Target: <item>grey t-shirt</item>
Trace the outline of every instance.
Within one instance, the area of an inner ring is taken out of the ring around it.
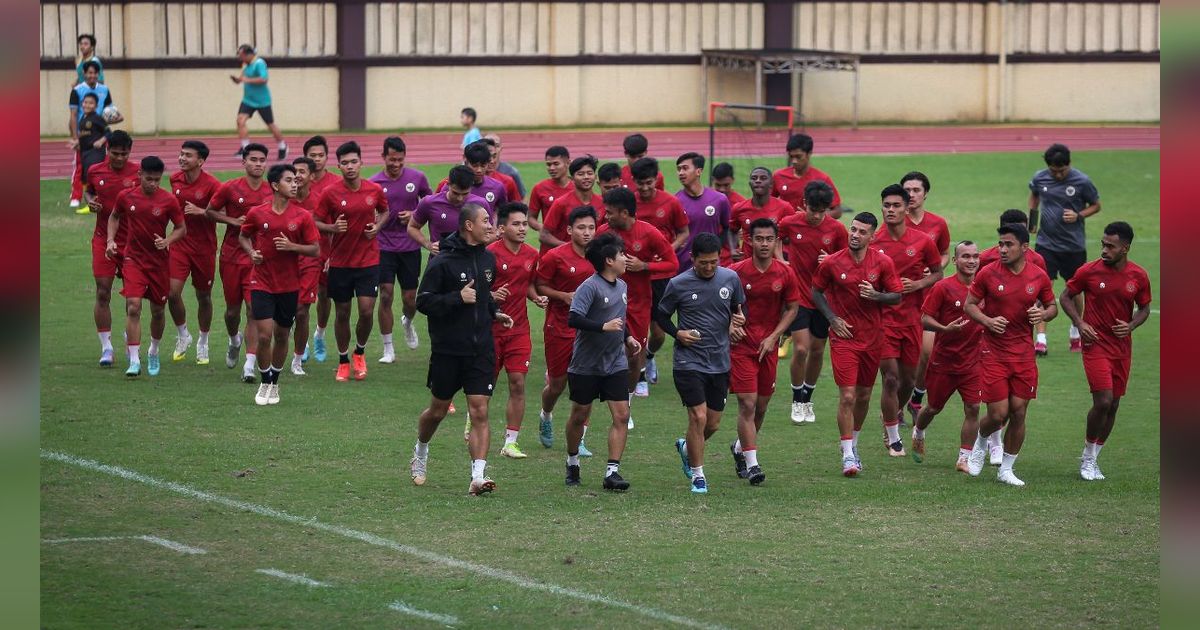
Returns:
[[[569,373],[584,375],[611,375],[629,368],[624,345],[625,335],[623,331],[611,332],[596,332],[577,329],[574,341],[572,356],[568,369]],[[570,312],[579,314],[591,320],[603,323],[616,318],[625,319],[627,306],[627,285],[621,278],[611,284],[598,274],[593,274],[576,289],[570,307]]]
[[[1055,252],[1086,252],[1085,220],[1080,216],[1075,223],[1063,223],[1063,210],[1068,208],[1077,212],[1099,201],[1099,193],[1088,176],[1075,168],[1071,168],[1063,182],[1055,181],[1048,168],[1036,172],[1029,185],[1031,191],[1039,197],[1041,217],[1036,242],[1038,246]]]
[[[712,374],[724,373],[730,371],[730,348],[729,329],[732,314],[737,306],[745,302],[745,296],[737,273],[725,267],[718,267],[714,276],[707,280],[699,277],[694,268],[690,268],[669,280],[659,306],[660,310],[670,315],[678,313],[677,325],[680,330],[693,329],[700,331],[700,340],[689,347],[675,343],[673,365],[675,370],[686,370]]]

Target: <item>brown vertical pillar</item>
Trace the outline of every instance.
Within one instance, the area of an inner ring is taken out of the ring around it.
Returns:
[[[339,117],[338,124],[341,129],[366,129],[366,68],[362,61],[365,56],[365,3],[361,0],[337,0],[337,61],[339,96]]]
[[[777,2],[764,0],[764,49],[794,49],[793,29],[794,21],[793,2]],[[789,105],[791,96],[790,74],[765,76],[765,104],[776,105]],[[770,112],[767,119],[776,122],[786,122],[786,114]]]

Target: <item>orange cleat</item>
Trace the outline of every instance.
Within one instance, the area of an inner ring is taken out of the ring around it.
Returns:
[[[350,363],[339,363],[335,376],[335,381],[340,382],[346,382],[349,380],[350,370]]]
[[[360,381],[365,379],[367,375],[367,368],[364,354],[351,354],[351,360],[355,379]]]

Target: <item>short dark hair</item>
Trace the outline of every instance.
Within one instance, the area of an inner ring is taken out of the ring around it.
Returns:
[[[598,179],[605,182],[620,179],[621,175],[621,169],[619,165],[615,163],[610,162],[601,165],[597,172]]]
[[[691,161],[694,167],[701,170],[705,167],[705,157],[696,152],[688,152],[679,156],[676,161],[676,167],[686,161]]]
[[[89,33],[80,34],[77,38],[77,44],[82,42],[84,39],[88,40],[93,48],[95,47],[97,41],[94,35]]]
[[[475,141],[483,144],[493,148],[501,146],[494,138],[484,137],[477,141]]]
[[[90,99],[98,103],[98,96],[93,92],[89,92],[83,96],[81,100],[85,100]]]
[[[133,140],[129,133],[123,130],[115,130],[110,134],[108,141],[108,148],[118,148],[131,149],[132,147]]]
[[[491,161],[491,152],[487,145],[481,140],[468,144],[463,150],[463,157],[467,164],[478,165],[485,165]]]
[[[402,138],[398,136],[390,136],[385,139],[383,144],[382,155],[386,156],[389,149],[393,150],[400,153],[406,153],[406,145]]]
[[[767,173],[768,177],[772,177],[772,172],[770,168],[765,166],[759,165],[754,167],[750,170],[751,175],[756,171],[762,170]]]
[[[469,189],[474,186],[474,173],[470,168],[463,165],[456,165],[449,170],[448,177],[448,186],[453,186],[457,188],[464,188]]]
[[[569,151],[566,146],[559,145],[554,145],[547,148],[545,152],[545,158],[558,157],[567,158],[569,161],[570,157]]]
[[[816,207],[827,210],[833,205],[834,195],[833,189],[824,181],[815,180],[807,183],[803,192],[805,203],[807,208],[812,209]]]
[[[606,191],[603,195],[603,201],[606,206],[625,209],[631,217],[636,216],[637,201],[634,192],[624,187],[619,187]]]
[[[1047,166],[1065,166],[1070,164],[1071,158],[1071,154],[1069,149],[1066,145],[1059,143],[1055,143],[1045,150],[1043,157]]]
[[[487,210],[484,206],[476,202],[466,202],[460,210],[458,226],[460,230],[464,229],[467,221],[476,221],[481,214],[486,214]]]
[[[303,153],[307,154],[311,148],[319,146],[325,149],[326,153],[328,153],[328,144],[324,136],[320,135],[315,135],[306,140],[303,146]]]
[[[721,162],[714,166],[711,172],[711,176],[715,179],[723,179],[729,177],[734,177],[734,169],[733,165],[727,162]]]
[[[899,184],[903,185],[905,181],[916,180],[921,182],[926,193],[931,190],[931,184],[929,178],[924,173],[917,171],[912,171],[907,173],[900,179]]]
[[[799,149],[805,153],[812,153],[814,146],[813,138],[807,134],[802,133],[798,133],[790,136],[787,141],[786,146],[786,151],[789,152]]]
[[[719,252],[721,248],[721,240],[715,234],[704,232],[697,235],[691,246],[691,254],[694,259],[700,255]]]
[[[1115,221],[1106,225],[1103,231],[1105,235],[1113,236],[1117,236],[1123,244],[1127,246],[1131,244],[1134,238],[1134,232],[1132,228],[1127,222],[1121,221]]]
[[[181,148],[195,151],[202,160],[206,160],[209,155],[210,151],[208,147],[204,142],[197,140],[187,140],[182,143]]]
[[[472,121],[477,120],[477,113],[475,109],[471,107],[464,107],[461,111],[461,113],[470,117]]]
[[[1024,225],[1018,224],[1004,224],[997,229],[997,235],[1006,235],[1010,234],[1016,237],[1019,243],[1028,244],[1030,239],[1028,228]]]
[[[631,174],[635,181],[651,178],[656,178],[660,174],[658,161],[654,158],[648,157],[643,157],[633,162],[630,168]]]
[[[510,215],[514,213],[522,213],[528,216],[529,212],[528,206],[522,202],[512,201],[501,205],[497,211],[497,224],[503,224],[507,222]]]
[[[648,151],[648,140],[642,133],[635,133],[626,136],[623,141],[623,148],[624,154],[628,156],[644,154]]]
[[[300,164],[304,164],[309,170],[310,174],[316,170],[316,166],[315,161],[305,156],[298,156],[292,160],[291,164],[294,166]]]
[[[573,208],[568,215],[567,225],[572,226],[579,220],[583,218],[590,217],[595,221],[598,222],[598,214],[592,205],[586,205]]]
[[[144,172],[152,174],[156,173],[161,174],[165,168],[164,162],[157,156],[150,155],[142,158],[140,162],[140,169]]]
[[[82,72],[86,74],[89,69],[94,69],[97,73],[101,72],[101,67],[100,63],[93,59],[91,59],[83,63],[82,68]]]
[[[751,222],[747,233],[752,237],[755,229],[770,229],[774,234],[778,235],[778,226],[773,219],[766,217],[760,217]]]
[[[266,146],[260,143],[250,143],[243,148],[243,157],[247,157],[250,152],[260,152],[265,158],[269,155],[269,151]]]
[[[283,173],[290,172],[294,175],[296,174],[296,169],[290,164],[275,164],[268,169],[267,176],[268,183],[278,183],[282,178]]]
[[[598,274],[605,268],[606,259],[615,259],[618,254],[625,249],[622,239],[613,232],[606,232],[597,236],[590,241],[585,248],[585,257],[592,265]]]
[[[1017,224],[1028,225],[1029,219],[1025,211],[1018,209],[1006,209],[1000,216],[999,225],[1011,224]]]
[[[977,244],[970,240],[962,240],[954,245],[952,249],[956,257],[957,253],[957,249],[961,246],[971,246]]]
[[[361,159],[362,152],[360,147],[357,142],[351,140],[340,145],[337,149],[335,154],[339,161],[344,156],[352,153],[358,155]]]
[[[597,158],[589,154],[583,156],[575,158],[569,163],[569,173],[572,177],[580,170],[585,167],[589,167],[596,171],[598,164]]]
[[[244,43],[239,46],[238,53],[255,54],[255,50],[253,46],[247,43]]]
[[[853,221],[863,223],[869,225],[875,229],[878,225],[878,221],[873,213],[864,211],[855,215]]]
[[[881,194],[881,199],[891,196],[900,196],[906,204],[910,201],[910,194],[899,184],[890,184],[882,189]]]

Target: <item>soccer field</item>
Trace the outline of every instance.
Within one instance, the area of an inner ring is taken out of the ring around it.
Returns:
[[[1039,360],[1041,382],[1017,470],[1028,485],[1018,489],[996,483],[994,467],[973,479],[954,471],[961,408],[956,397],[928,430],[926,463],[888,457],[878,436],[878,383],[860,448],[866,470],[855,479],[842,478],[834,417],[837,396],[828,365],[814,395],[817,423],[798,427],[789,422],[786,363],[758,445],[767,481],[757,488],[735,477],[728,446],[736,436],[734,403],[707,448],[708,496],[690,494],[673,446],[687,422],[670,380],[670,350],[660,353],[661,381],[631,407],[636,421],[620,470],[633,487],[622,495],[600,490],[608,412],[596,405],[581,487],[563,487],[563,428],[570,402],[563,396],[555,413],[555,448],[543,450],[536,440],[542,313],[530,308],[534,347],[522,444],[528,460],[500,458],[507,390],[501,375],[491,407],[492,449],[488,467],[498,492],[481,499],[466,497],[470,463],[461,437],[465,410],[447,418],[431,445],[427,485],[412,487],[407,471],[419,414],[430,398],[424,385],[429,345],[423,316],[418,318],[421,349],[400,348],[396,364],[381,366],[378,329],[367,350],[370,373],[365,382],[334,383],[336,361],[307,363],[308,377],[282,376],[282,404],[256,408],[253,391],[220,361],[226,342],[218,287],[210,366],[165,360],[160,377],[125,380],[123,358],[114,369],[97,369],[89,241],[95,218],[68,211],[66,180],[41,181],[41,622],[44,627],[673,627],[935,627],[1156,626],[1159,621],[1159,153],[1143,151],[1079,151],[1073,165],[1091,176],[1102,196],[1103,211],[1089,222],[1089,256],[1095,258],[1103,224],[1120,218],[1137,232],[1130,257],[1151,273],[1156,314],[1135,333],[1132,382],[1101,460],[1107,481],[1081,482],[1078,461],[1090,397],[1078,355],[1068,352],[1065,315],[1050,324],[1050,355]],[[1026,207],[1028,178],[1043,164],[1037,152],[815,158],[813,163],[833,177],[847,206],[878,213],[880,189],[909,170],[923,170],[933,182],[927,208],[947,218],[953,238],[991,243],[1000,210]],[[783,166],[782,156],[736,160],[738,190],[745,195],[750,165]],[[528,188],[546,176],[539,163],[517,164]],[[426,165],[413,153],[408,160],[437,183],[449,165]],[[124,328],[120,297],[113,291],[114,333]],[[668,191],[679,189],[670,160],[663,160]],[[163,343],[166,358],[176,338],[169,321]],[[195,331],[195,301],[188,287],[189,326]]]

